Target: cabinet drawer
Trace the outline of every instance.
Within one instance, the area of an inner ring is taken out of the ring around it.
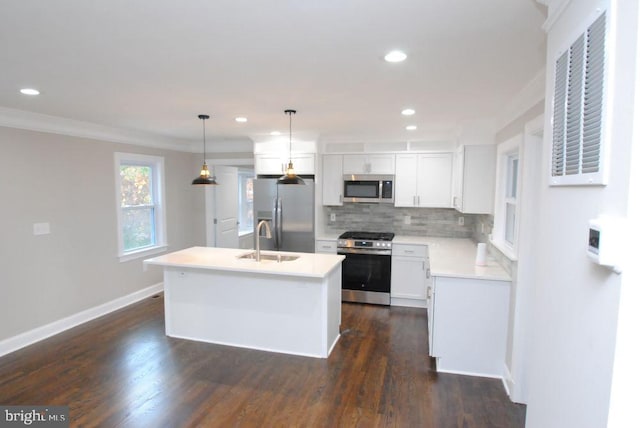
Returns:
[[[392,255],[397,256],[416,257],[424,259],[428,259],[428,253],[426,245],[420,245],[398,244],[393,244],[392,249]]]
[[[316,243],[316,247],[315,249],[316,253],[327,253],[336,254],[337,252],[337,242],[333,240],[317,240]]]

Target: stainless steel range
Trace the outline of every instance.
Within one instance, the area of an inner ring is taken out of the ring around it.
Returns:
[[[390,305],[391,263],[391,256],[393,233],[348,231],[339,236],[337,248],[337,253],[345,256],[342,267],[342,301],[357,302],[386,305]]]

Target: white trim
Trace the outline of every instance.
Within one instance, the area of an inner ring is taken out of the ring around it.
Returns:
[[[492,236],[489,241],[509,259],[513,261],[517,260],[518,237],[518,233],[521,204],[520,202],[516,202],[516,220],[514,234],[514,241],[513,246],[509,245],[504,238],[505,228],[506,210],[504,206],[506,201],[505,191],[506,187],[508,170],[507,165],[507,157],[511,154],[517,154],[518,158],[518,170],[516,200],[521,202],[522,184],[522,165],[524,160],[523,151],[523,145],[524,135],[521,133],[497,145],[496,154],[496,182],[494,202],[494,227]]]
[[[87,322],[137,302],[155,294],[163,291],[163,283],[159,283],[95,307],[80,312],[20,334],[1,341],[0,342],[0,357],[40,341]]]
[[[555,23],[560,16],[567,7],[572,0],[547,0],[543,1],[539,0],[537,1],[547,5],[548,9],[548,16],[542,26],[543,30],[548,33]]]
[[[502,380],[503,386],[508,396],[511,398],[515,385],[512,375],[506,362],[503,366],[503,373],[501,378]]]
[[[160,156],[154,156],[131,153],[114,152],[114,169],[116,208],[118,247],[118,255],[120,262],[124,262],[148,255],[155,254],[166,250],[167,246],[166,214],[167,206],[165,196],[165,180],[164,157]],[[152,182],[155,183],[152,187],[154,205],[155,209],[155,231],[156,241],[154,245],[150,247],[141,248],[130,251],[125,251],[122,233],[121,187],[120,168],[122,164],[127,164],[129,163],[152,166],[153,175]]]
[[[504,385],[504,381],[503,376],[491,373],[472,372],[456,370],[450,370],[437,368],[437,373],[445,373],[463,375],[467,376],[482,377],[489,378],[498,379],[502,380]]]
[[[169,244],[163,244],[161,245],[155,246],[134,251],[126,253],[126,254],[118,256],[120,262],[125,262],[161,253],[167,250]]]
[[[546,84],[546,69],[543,67],[512,99],[498,115],[496,119],[496,131],[501,130],[521,116],[537,104],[545,99]]]
[[[138,131],[127,130],[76,120],[12,109],[0,106],[0,126],[63,135],[92,139],[111,142],[187,152],[194,152],[195,144],[189,141],[157,135],[153,135]]]

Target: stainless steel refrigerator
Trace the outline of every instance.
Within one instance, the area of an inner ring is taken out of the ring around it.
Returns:
[[[314,216],[314,192],[315,186],[312,178],[304,178],[306,185],[278,185],[276,178],[259,178],[254,180],[253,189],[254,216],[255,226],[262,220],[268,220],[272,233],[272,239],[267,239],[262,232],[260,248],[265,249],[299,252],[315,253]]]

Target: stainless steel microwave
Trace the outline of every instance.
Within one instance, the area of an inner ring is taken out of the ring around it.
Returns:
[[[378,203],[394,203],[394,175],[344,175],[343,202]]]

